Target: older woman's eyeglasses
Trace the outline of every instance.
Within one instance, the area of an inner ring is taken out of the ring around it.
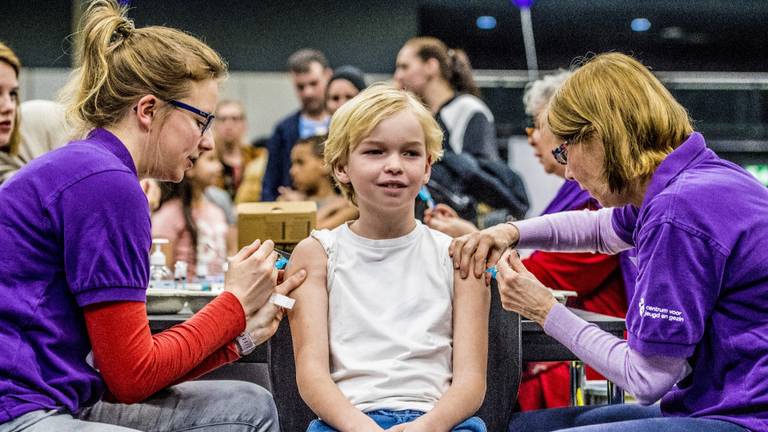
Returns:
[[[201,136],[204,135],[211,126],[215,118],[215,115],[201,110],[192,106],[176,100],[168,100],[167,102],[174,107],[188,111],[201,117],[205,120],[197,123],[201,131]]]
[[[566,140],[556,148],[552,150],[552,154],[557,162],[563,165],[567,165],[567,159],[568,151],[567,147],[569,142]]]
[[[527,115],[524,129],[527,136],[528,137],[530,138],[535,130],[537,129],[537,127],[534,121],[533,117]]]

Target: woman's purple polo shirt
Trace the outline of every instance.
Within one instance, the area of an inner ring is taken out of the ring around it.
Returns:
[[[768,431],[768,190],[743,169],[719,158],[707,148],[701,134],[694,133],[662,162],[652,177],[644,201],[639,209],[630,206],[613,211],[613,228],[625,241],[636,246],[639,275],[626,318],[631,348],[647,356],[660,355],[687,358],[694,371],[663,397],[661,405],[665,415],[703,417],[726,420],[753,430]]]
[[[0,424],[32,410],[55,409],[74,413],[98,400],[106,388],[99,374],[86,363],[86,357],[91,350],[82,310],[87,305],[111,301],[145,301],[149,273],[148,254],[151,244],[150,218],[147,201],[139,184],[135,166],[128,151],[116,136],[103,129],[95,129],[85,140],[72,143],[32,161],[0,188],[0,250],[4,254],[0,264],[0,357]]]

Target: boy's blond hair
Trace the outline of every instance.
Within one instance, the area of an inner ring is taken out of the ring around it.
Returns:
[[[374,84],[343,105],[333,116],[330,124],[328,139],[325,144],[324,160],[329,167],[336,183],[344,196],[354,204],[357,203],[352,185],[340,182],[335,173],[335,168],[346,165],[350,154],[362,140],[369,136],[381,121],[407,109],[414,113],[424,133],[426,151],[430,164],[435,163],[443,154],[443,132],[429,110],[411,93],[386,84]]]
[[[595,137],[600,139],[604,148],[604,157],[605,176],[611,192],[618,193],[625,191],[633,180],[650,178],[663,159],[685,140],[694,131],[687,112],[653,74],[643,65],[632,57],[618,53],[605,53],[589,59],[559,88],[550,101],[548,109],[548,122],[553,133],[578,146]]]

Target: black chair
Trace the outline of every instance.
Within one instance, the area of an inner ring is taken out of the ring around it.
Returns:
[[[485,420],[488,432],[505,432],[515,404],[521,376],[521,328],[519,315],[507,312],[502,309],[498,292],[494,282],[491,288],[491,307],[489,323],[489,344],[487,389],[484,402],[476,415]],[[268,347],[268,365],[272,391],[277,407],[282,432],[303,432],[316,416],[304,403],[298,392],[290,328],[288,323],[285,319],[280,325],[276,334],[270,339]]]

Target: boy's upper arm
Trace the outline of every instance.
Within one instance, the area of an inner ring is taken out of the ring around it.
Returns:
[[[328,299],[326,283],[327,266],[327,255],[318,240],[310,237],[303,240],[297,245],[292,254],[286,272],[286,279],[302,268],[307,272],[306,278],[302,284],[292,291],[291,295],[296,301],[295,305],[288,315],[293,341],[294,353],[298,373],[309,364],[324,366],[324,370],[328,373]]]
[[[462,279],[458,270],[454,270],[454,289],[453,310],[454,368],[453,366],[454,379],[461,378],[463,372],[476,372],[485,377],[487,365],[488,329],[488,322],[490,303],[490,289],[484,284],[484,276],[476,279],[471,271],[467,278]]]

